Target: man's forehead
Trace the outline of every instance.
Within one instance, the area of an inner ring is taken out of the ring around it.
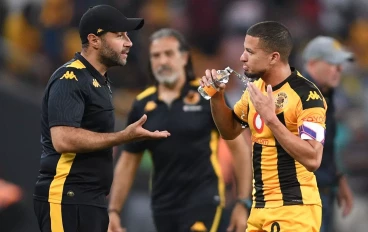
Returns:
[[[151,51],[154,50],[179,50],[179,43],[175,38],[169,37],[164,37],[162,38],[156,39],[153,41],[151,43],[150,47]]]
[[[259,37],[255,37],[248,35],[246,35],[244,41],[244,47],[249,47],[258,48],[260,38]]]
[[[178,45],[179,43],[179,41],[175,38],[171,36],[166,36],[168,37],[164,37],[158,38],[156,39],[151,42],[151,45],[162,44]]]

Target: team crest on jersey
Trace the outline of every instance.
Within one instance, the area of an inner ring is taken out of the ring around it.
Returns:
[[[185,104],[189,105],[193,105],[197,104],[200,100],[200,96],[198,92],[196,91],[190,90],[186,96],[185,96],[183,100]]]
[[[157,104],[153,101],[148,101],[145,106],[144,111],[147,112],[154,110],[157,106]]]
[[[286,93],[285,92],[281,92],[279,93],[278,93],[275,100],[275,104],[277,109],[281,109],[285,107],[288,102],[288,97]]]

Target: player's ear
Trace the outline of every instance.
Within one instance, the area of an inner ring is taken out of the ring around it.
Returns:
[[[281,56],[280,58],[280,53],[276,52],[272,52],[274,53],[271,53],[270,58],[270,64],[273,65],[280,60]]]

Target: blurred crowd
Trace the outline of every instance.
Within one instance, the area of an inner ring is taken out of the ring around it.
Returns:
[[[148,77],[148,36],[157,29],[164,27],[172,27],[186,35],[192,46],[194,68],[197,76],[201,76],[206,68],[222,69],[228,66],[241,72],[240,56],[243,51],[243,42],[245,33],[248,27],[257,22],[267,20],[276,20],[285,24],[292,33],[295,43],[290,63],[302,72],[301,51],[309,40],[318,35],[325,35],[334,37],[355,54],[355,62],[346,65],[341,86],[337,90],[338,139],[336,144],[339,157],[339,166],[347,172],[353,180],[358,179],[353,189],[361,192],[368,191],[368,182],[365,178],[368,173],[367,145],[368,133],[368,72],[368,0],[362,0],[192,0],[16,0],[0,0],[0,79],[7,81],[19,81],[40,89],[42,91],[52,73],[59,66],[73,57],[75,52],[80,51],[81,47],[78,31],[79,20],[88,7],[97,4],[110,4],[121,10],[128,17],[142,17],[146,20],[142,31],[130,33],[133,44],[128,60],[128,65],[109,70],[114,89],[114,100],[117,116],[124,120],[135,95],[152,82]],[[239,98],[244,87],[238,80],[232,79],[227,89],[227,95],[232,105]]]

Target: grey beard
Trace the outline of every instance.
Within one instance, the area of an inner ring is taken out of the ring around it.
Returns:
[[[169,76],[169,78],[165,77],[160,77],[159,75],[155,75],[156,79],[158,82],[158,83],[171,86],[171,85],[175,84],[178,78],[176,77],[178,76],[171,75],[173,76]]]

